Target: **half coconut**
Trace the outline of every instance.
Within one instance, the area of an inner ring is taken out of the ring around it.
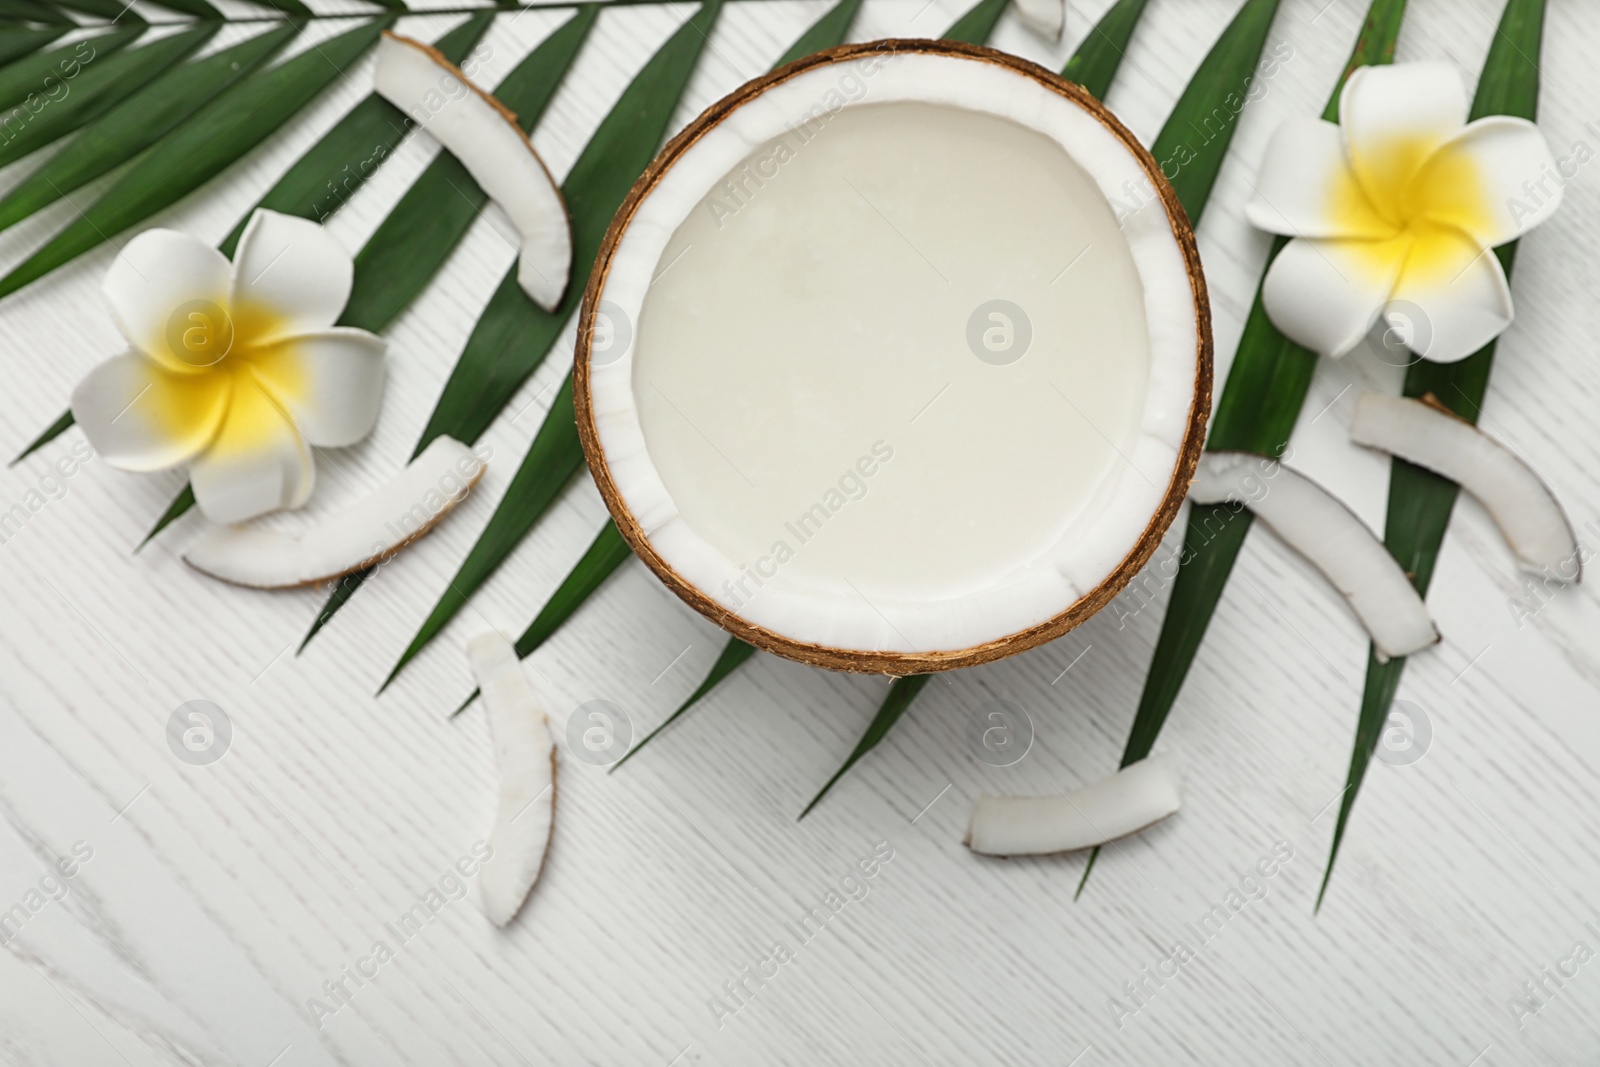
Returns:
[[[1189,222],[1154,159],[1094,97],[1044,68],[990,49],[926,40],[893,40],[828,49],[749,83],[710,108],[672,141],[636,184],[611,225],[586,289],[574,372],[578,425],[590,467],[624,538],[667,586],[695,608],[750,644],[816,666],[900,675],[991,661],[1058,637],[1104,606],[1145,563],[1179,508],[1198,457],[1211,394],[1211,335],[1204,279]]]

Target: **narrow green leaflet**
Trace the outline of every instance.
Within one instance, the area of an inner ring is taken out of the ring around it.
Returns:
[[[979,0],[981,1],[959,18],[943,35],[944,39],[976,45],[985,44],[1010,0]]]
[[[802,820],[823,798],[841,777],[885,737],[929,679],[929,674],[895,678],[884,701],[855,748],[844,763],[827,782],[800,814]]]
[[[566,297],[553,315],[534,305],[519,288],[513,265],[483,312],[420,440],[418,450],[443,433],[470,442],[477,437],[544,358],[578,304],[607,226],[632,184],[655,155],[676,106],[720,12],[723,0],[707,0],[635,77],[582,152],[562,186],[574,237],[573,272]],[[385,681],[384,686],[434,637],[529,531],[582,462],[569,374],[499,507],[440,600]]]
[[[272,187],[240,220],[219,247],[230,258],[251,216],[260,208],[320,221],[338,211],[390,155],[411,129],[407,117],[397,108],[373,92],[356,105],[289,168]],[[439,38],[433,46],[452,63],[462,63],[494,21],[495,11],[477,13]]]
[[[801,58],[843,43],[862,4],[862,0],[839,0],[824,16],[815,23],[785,51],[773,65],[775,69]]]
[[[1080,84],[1098,99],[1105,97],[1123,60],[1133,32],[1145,8],[1147,0],[1119,0],[1116,4],[1101,18],[1063,68],[1061,75]]]
[[[737,638],[730,638],[704,681],[669,717],[656,727],[612,766],[611,771],[618,768],[716,687],[752,656],[757,649]]]
[[[183,488],[151,530],[135,549],[135,552],[139,551],[170,524],[189,510],[195,503],[195,496],[191,485],[186,483]]]
[[[375,43],[381,30],[393,20],[386,17],[363,25],[324,42],[268,70],[258,71],[204,106],[193,118],[157,143],[112,188],[31,257],[0,280],[0,297],[13,292],[171,204],[230,166],[295,115]],[[294,23],[276,33],[298,28]]]
[[[1145,684],[1120,765],[1124,767],[1148,756],[1180,691],[1251,524],[1252,512],[1219,507],[1190,509],[1178,571]],[[1266,318],[1259,285],[1233,363],[1214,412],[1206,447],[1215,450],[1244,450],[1276,457],[1285,449],[1312,380],[1317,356],[1283,337]],[[1329,98],[1322,118],[1336,121],[1339,96],[1348,74],[1359,66],[1391,63],[1405,9],[1405,0],[1373,0],[1350,57]],[[1280,238],[1273,246],[1262,274],[1262,279],[1286,240]],[[1078,888],[1081,893],[1099,850],[1092,853]]]
[[[1385,538],[1389,551],[1410,575],[1419,594],[1426,596],[1459,488],[1457,484],[1397,458],[1392,463]],[[1535,119],[1540,78],[1539,68],[1545,0],[1508,0],[1488,53],[1471,109],[1471,119],[1500,114]],[[1316,904],[1320,908],[1364,774],[1375,751],[1407,661],[1400,657],[1381,664],[1370,649],[1353,752],[1326,868]],[[1493,341],[1473,355],[1457,363],[1440,364],[1419,360],[1407,371],[1403,394],[1415,398],[1431,393],[1459,416],[1475,424],[1485,395],[1497,345]],[[1514,264],[1516,242],[1495,249],[1509,278]]]
[[[66,13],[40,0],[0,0],[0,17],[17,20],[64,24],[70,29],[73,23]]]
[[[31,115],[22,104],[12,114],[0,120],[10,138],[0,148],[0,166],[7,166],[90,122],[183,60],[215,35],[221,24],[207,24],[163,38],[149,44],[120,50],[83,68],[82,73],[68,85],[67,95]]]
[[[0,199],[0,229],[7,228],[127,161],[194,116],[211,97],[240,81],[282,48],[299,32],[296,26],[284,26],[190,63],[180,64],[88,125],[74,140]]]
[[[7,111],[29,99],[47,97],[55,85],[68,85],[98,60],[102,59],[129,45],[146,31],[146,25],[137,24],[43,51],[33,52],[0,70],[0,111]]]
[[[68,32],[72,27],[63,25],[36,29],[7,29],[0,33],[0,69],[5,66],[44,47]]]

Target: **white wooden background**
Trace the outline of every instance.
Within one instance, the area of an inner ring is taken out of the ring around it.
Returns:
[[[487,831],[495,782],[482,712],[444,721],[469,684],[462,644],[484,627],[519,631],[605,518],[593,486],[578,483],[461,617],[380,700],[372,693],[484,523],[539,422],[571,345],[569,336],[485,438],[496,452],[484,485],[438,532],[385,569],[299,659],[292,652],[323,596],[241,591],[198,577],[179,560],[190,526],[128,552],[182,481],[88,465],[0,553],[0,909],[11,908],[79,840],[94,855],[0,952],[0,1060],[7,1064],[1044,1064],[1254,1063],[1503,1065],[1600,1063],[1600,962],[1589,962],[1520,1022],[1507,1001],[1583,942],[1599,953],[1600,817],[1600,608],[1592,585],[1564,592],[1519,630],[1507,605],[1519,583],[1508,552],[1476,503],[1459,504],[1430,598],[1445,641],[1411,663],[1402,691],[1432,722],[1431,748],[1410,767],[1373,763],[1324,908],[1312,913],[1351,744],[1366,645],[1354,619],[1323,581],[1263,531],[1254,532],[1159,746],[1190,758],[1186,806],[1176,818],[1106,854],[1076,904],[1082,856],[1011,862],[975,858],[960,844],[972,797],[982,791],[1050,791],[1099,779],[1117,765],[1166,598],[1123,622],[1106,613],[1045,649],[936,680],[889,738],[802,824],[794,816],[855,743],[888,684],[759,657],[619,774],[564,759],[556,835],[542,884],[510,930],[492,929],[468,895],[401,947],[385,929]],[[1505,338],[1482,422],[1532,460],[1580,526],[1599,520],[1599,169],[1571,182],[1563,215],[1525,241],[1516,274],[1518,320]],[[714,659],[723,637],[631,563],[531,662],[559,697],[553,723],[590,698],[616,702],[641,734],[682,701]],[[1247,112],[1199,232],[1214,304],[1221,382],[1268,246],[1241,218],[1248,177],[1277,121],[1320,110],[1366,6],[1356,0],[1285,0],[1272,33],[1295,53]],[[336,507],[382,481],[403,461],[477,315],[514,253],[486,214],[427,292],[391,330],[391,381],[376,435],[358,448],[324,456],[314,510]],[[96,290],[113,253],[108,247],[0,305],[0,442],[12,450],[57,414],[75,381],[118,345]],[[692,9],[682,5],[607,11],[534,139],[559,175],[638,66]],[[1357,389],[1397,389],[1400,371],[1363,352],[1321,368],[1294,440],[1297,460],[1381,528],[1388,464],[1347,444],[1344,426]],[[1238,0],[1152,0],[1108,102],[1148,139]],[[1542,123],[1559,156],[1600,140],[1600,7],[1552,0],[1543,55]],[[287,131],[158,221],[216,240],[307,144],[369,89],[369,58]],[[766,67],[825,5],[818,0],[730,4],[675,123]],[[1399,56],[1450,60],[1472,84],[1499,16],[1496,0],[1412,0]],[[964,739],[974,709],[997,697],[1023,705],[1038,731],[1030,754],[1007,770],[979,762]],[[217,701],[234,722],[233,746],[209,767],[180,764],[163,736],[171,710],[191,698]],[[331,224],[354,250],[434,151],[413,138]],[[966,0],[868,0],[853,37],[939,34]],[[1187,929],[1281,840],[1294,854],[1266,889],[1203,948]],[[895,855],[815,939],[802,945],[787,929],[882,840]],[[398,954],[319,1030],[305,1004],[381,938]],[[1119,1026],[1108,1003],[1180,938],[1197,955]],[[1106,3],[1073,7],[1065,42],[1050,49],[1006,16],[994,43],[1058,67]],[[735,1015],[719,1020],[707,1004],[781,941],[795,954]],[[492,82],[564,16],[538,12],[495,24]],[[0,476],[0,511],[39,485],[75,433]],[[65,203],[0,239],[12,262],[73,215]],[[433,37],[452,23],[442,16],[405,20],[406,31]]]

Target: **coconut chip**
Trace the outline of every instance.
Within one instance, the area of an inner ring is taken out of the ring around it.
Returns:
[[[965,843],[975,853],[1000,856],[1052,854],[1099,846],[1142,830],[1176,812],[1180,808],[1183,764],[1179,757],[1167,753],[1136,762],[1108,778],[1084,788],[1053,796],[981,796],[975,801]]]
[[[1550,489],[1524,461],[1491,436],[1444,408],[1431,395],[1418,400],[1367,393],[1359,397],[1350,429],[1351,439],[1359,444],[1379,449],[1455,481],[1480,501],[1496,523],[1520,564],[1530,571],[1555,575],[1573,582],[1581,579],[1581,556],[1568,519]]]
[[[1066,5],[1063,0],[1014,0],[1019,19],[1032,30],[1051,40],[1060,40],[1065,24]]]
[[[504,927],[515,917],[539,876],[545,860],[553,824],[555,795],[556,753],[547,722],[510,642],[495,631],[471,640],[467,653],[486,706],[500,779],[499,800],[494,824],[488,839],[492,857],[482,866],[479,881],[484,912],[498,926]]]
[[[189,546],[183,558],[193,568],[220,580],[255,588],[286,588],[331,580],[375,564],[427,533],[462,499],[481,476],[486,466],[464,444],[449,437],[438,437],[392,481],[348,509],[293,534],[250,526],[210,526]]]
[[[1320,485],[1279,463],[1251,453],[1218,451],[1203,453],[1188,496],[1197,505],[1244,502],[1284,540],[1318,568],[1345,598],[1370,635],[1380,660],[1410,655],[1439,641],[1439,636],[1425,604],[1387,548],[1350,509]]]
[[[560,190],[513,114],[476,86],[438,51],[420,42],[385,31],[377,50],[376,91],[429,133],[462,162],[475,181],[507,215],[523,239],[518,270],[518,284],[540,307],[553,312],[560,304],[570,281],[573,247],[569,220]]]

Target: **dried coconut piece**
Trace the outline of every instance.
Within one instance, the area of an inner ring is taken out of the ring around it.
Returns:
[[[485,703],[500,779],[497,813],[488,841],[492,856],[480,869],[479,884],[485,914],[498,926],[504,927],[514,918],[540,875],[548,848],[554,817],[556,754],[545,714],[541,710],[511,643],[495,631],[474,638],[468,645],[469,660]]]
[[[1053,854],[1098,846],[1140,831],[1176,812],[1181,804],[1182,759],[1174,755],[1164,754],[1143,759],[1092,785],[1056,796],[980,796],[975,802],[965,843],[975,853],[1000,856]]]
[[[438,51],[418,41],[385,31],[377,49],[376,91],[417,123],[461,161],[473,178],[510,219],[523,240],[518,267],[518,284],[541,307],[552,312],[559,306],[569,284],[573,251],[570,223],[559,187],[511,112],[473,83]]]
[[[1358,444],[1379,449],[1455,481],[1480,501],[1498,526],[1521,566],[1537,573],[1549,573],[1574,582],[1581,580],[1581,555],[1569,521],[1552,492],[1528,464],[1493,437],[1444,408],[1430,395],[1420,400],[1365,393],[1358,400],[1350,430],[1351,439]]]
[[[1321,486],[1284,465],[1251,453],[1218,451],[1203,453],[1189,492],[1190,501],[1202,505],[1236,501],[1246,504],[1284,540],[1318,568],[1345,598],[1370,635],[1380,660],[1410,655],[1437,642],[1440,638],[1424,602],[1386,547],[1348,507]]]
[[[255,588],[287,588],[331,580],[378,563],[429,531],[464,498],[482,475],[486,465],[465,445],[449,437],[438,437],[393,480],[347,510],[294,533],[248,526],[210,526],[188,547],[183,560],[198,571],[227,582]]]
[[[1066,4],[1064,0],[1014,0],[1019,19],[1027,26],[1052,41],[1060,39],[1065,25]]]

